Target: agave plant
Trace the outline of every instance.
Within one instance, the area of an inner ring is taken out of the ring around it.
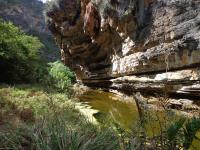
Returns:
[[[185,150],[188,150],[192,145],[193,147],[192,143],[194,139],[199,140],[200,142],[200,140],[196,135],[197,133],[200,129],[200,119],[198,118],[192,118],[192,120],[187,122],[185,125],[184,130],[184,137],[183,146]]]
[[[171,149],[172,149],[176,147],[178,143],[177,142],[178,138],[177,140],[179,134],[180,134],[181,131],[186,120],[185,118],[180,118],[179,120],[170,125],[168,129],[167,130],[167,136],[168,144],[167,144],[170,150]]]
[[[194,140],[195,139],[200,141],[200,139],[195,135],[199,132],[200,128],[200,119],[195,117],[190,120],[185,121],[187,120],[185,118],[181,118],[177,121],[172,124],[167,130],[167,134],[168,146],[170,149],[175,149],[177,147],[182,147],[186,150],[190,149],[191,147],[195,147],[192,144]]]

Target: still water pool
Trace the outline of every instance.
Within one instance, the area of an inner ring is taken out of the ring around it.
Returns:
[[[123,128],[128,130],[133,129],[138,122],[139,120],[139,116],[137,107],[135,102],[133,98],[128,100],[122,97],[115,94],[98,90],[91,90],[84,93],[84,94],[79,97],[80,101],[89,105],[94,109],[99,111],[100,112],[94,115],[94,116],[100,123],[107,118],[108,118],[117,123]],[[160,122],[163,126],[169,123],[175,121],[179,119],[180,113],[176,111],[164,112],[160,111],[156,111],[152,108],[152,109],[148,110],[146,116],[148,116],[146,120],[145,128],[148,135],[150,137],[161,134],[160,133]],[[195,140],[194,143],[195,147],[199,148],[199,150],[200,150],[200,144],[199,142]],[[200,133],[198,133],[198,137],[200,137]]]
[[[122,97],[119,97],[112,93],[94,90],[92,90],[83,94],[79,99],[83,102],[87,103],[89,105],[93,107],[91,108],[98,110],[99,112],[99,113],[95,115],[97,119],[97,120],[101,120],[104,118],[110,118],[114,121],[118,123],[124,128],[131,128],[131,127],[134,122],[134,121],[138,119],[138,113],[136,105],[134,101],[132,99],[132,102],[123,102],[119,99]]]

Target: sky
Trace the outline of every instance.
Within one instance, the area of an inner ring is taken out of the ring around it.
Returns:
[[[48,0],[41,0],[39,1],[45,2]]]

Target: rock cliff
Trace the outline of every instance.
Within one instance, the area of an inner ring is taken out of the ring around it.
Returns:
[[[51,3],[51,7],[46,13],[49,28],[53,33],[60,48],[63,62],[75,71],[78,79],[88,86],[107,88],[114,89],[131,93],[136,91],[151,94],[167,92],[171,96],[181,98],[188,97],[192,99],[199,99],[200,97],[200,4],[200,0],[106,0],[60,0]]]

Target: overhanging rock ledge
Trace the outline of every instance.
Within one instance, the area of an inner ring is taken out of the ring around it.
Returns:
[[[53,5],[51,9],[46,14],[49,28],[54,35],[57,42],[60,48],[63,62],[76,72],[77,78],[87,85],[90,86],[114,89],[131,93],[137,91],[153,94],[167,91],[171,96],[180,97],[188,97],[192,99],[200,99],[200,7],[200,0],[106,0],[60,0],[57,5]]]

